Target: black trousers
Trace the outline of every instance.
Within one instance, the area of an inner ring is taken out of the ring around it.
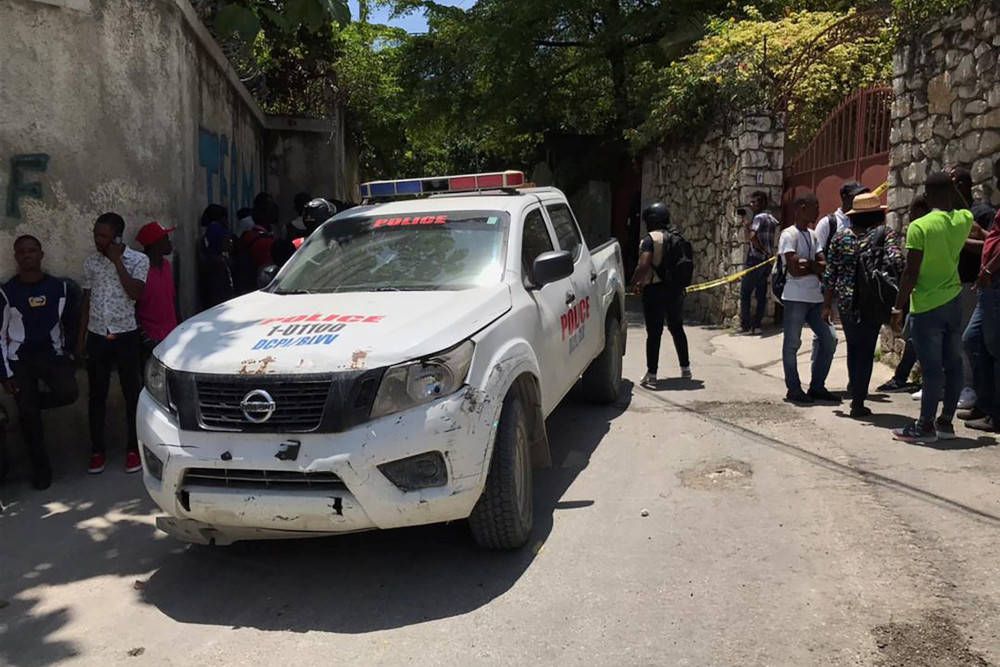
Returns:
[[[643,289],[642,296],[647,337],[646,351],[648,371],[653,374],[657,373],[664,322],[672,337],[681,368],[690,366],[688,341],[683,328],[683,310],[685,295],[684,289],[673,289],[661,283],[647,286]]]
[[[106,405],[112,369],[117,368],[120,385],[125,402],[128,438],[127,450],[137,450],[136,413],[141,384],[140,338],[137,330],[117,335],[112,341],[89,332],[87,340],[89,392],[89,420],[93,454],[105,453],[105,427]]]
[[[874,365],[874,357],[879,338],[881,327],[881,323],[876,320],[863,316],[860,322],[854,322],[847,318],[841,320],[847,344],[847,362],[849,379],[851,390],[852,406],[859,407],[863,406],[868,397],[870,381]]]
[[[21,429],[31,463],[35,471],[49,469],[49,461],[43,439],[42,411],[72,404],[78,399],[78,388],[75,375],[75,368],[70,358],[57,356],[50,352],[21,354],[19,360],[10,362],[18,392],[13,396],[18,409]],[[45,384],[48,390],[42,391],[40,382]]]

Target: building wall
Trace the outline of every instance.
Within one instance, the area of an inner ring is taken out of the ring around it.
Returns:
[[[0,92],[0,195],[4,198],[0,221],[0,277],[14,273],[10,244],[17,235],[29,233],[39,236],[45,246],[48,271],[79,279],[84,258],[92,250],[91,227],[98,214],[115,210],[127,220],[126,242],[150,219],[176,228],[182,311],[190,315],[195,307],[195,254],[201,211],[210,203],[224,204],[233,216],[240,206],[249,206],[257,192],[273,188],[284,195],[296,177],[315,173],[327,179],[330,191],[344,192],[354,183],[347,170],[342,128],[337,123],[306,121],[302,131],[290,119],[271,119],[262,114],[186,0],[0,0],[0,61],[3,65],[3,83]],[[315,145],[315,149],[273,161],[267,153],[268,145]],[[284,215],[291,216],[291,192]],[[269,141],[271,131],[280,135],[280,141]]]
[[[736,214],[737,207],[748,205],[752,192],[759,190],[769,193],[776,217],[781,217],[778,209],[781,199],[785,135],[783,119],[765,116],[750,116],[725,129],[714,130],[698,144],[661,148],[644,157],[642,178],[642,207],[659,200],[669,206],[674,224],[693,246],[695,263],[694,283],[700,283],[737,273],[744,268],[747,247],[743,224]],[[739,282],[690,294],[687,300],[687,316],[701,322],[732,325],[738,321],[739,299]]]

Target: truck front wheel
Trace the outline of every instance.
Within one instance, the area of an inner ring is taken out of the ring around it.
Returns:
[[[605,346],[599,356],[593,360],[583,375],[583,390],[586,397],[591,401],[602,404],[611,404],[618,400],[621,391],[622,375],[622,349],[623,340],[619,320],[614,316],[609,316],[606,321]]]
[[[469,517],[469,523],[474,538],[481,547],[492,549],[514,549],[523,546],[529,539],[533,524],[533,495],[531,455],[526,414],[519,398],[513,391],[505,399],[500,418],[495,442],[483,493]]]

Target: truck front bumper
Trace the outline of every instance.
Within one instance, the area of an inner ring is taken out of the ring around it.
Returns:
[[[444,522],[468,518],[482,491],[495,429],[495,415],[480,392],[467,387],[457,393],[411,410],[381,418],[338,434],[262,434],[180,431],[176,419],[144,391],[140,398],[137,416],[144,481],[150,496],[168,516],[157,520],[159,528],[185,541],[223,544],[242,539],[305,537]],[[412,491],[401,490],[379,470],[379,465],[430,452],[442,453],[448,479],[444,485]],[[282,452],[297,443],[299,453],[292,461]]]

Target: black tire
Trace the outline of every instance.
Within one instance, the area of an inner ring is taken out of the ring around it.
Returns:
[[[528,424],[520,398],[512,390],[504,402],[484,490],[469,518],[469,524],[474,538],[480,547],[491,549],[516,549],[526,544],[530,537],[533,525],[533,500],[532,467]]]
[[[622,334],[619,321],[615,316],[609,316],[606,323],[605,346],[599,356],[593,360],[583,375],[583,389],[585,397],[590,401],[601,404],[611,404],[617,401],[621,395],[622,375]]]

